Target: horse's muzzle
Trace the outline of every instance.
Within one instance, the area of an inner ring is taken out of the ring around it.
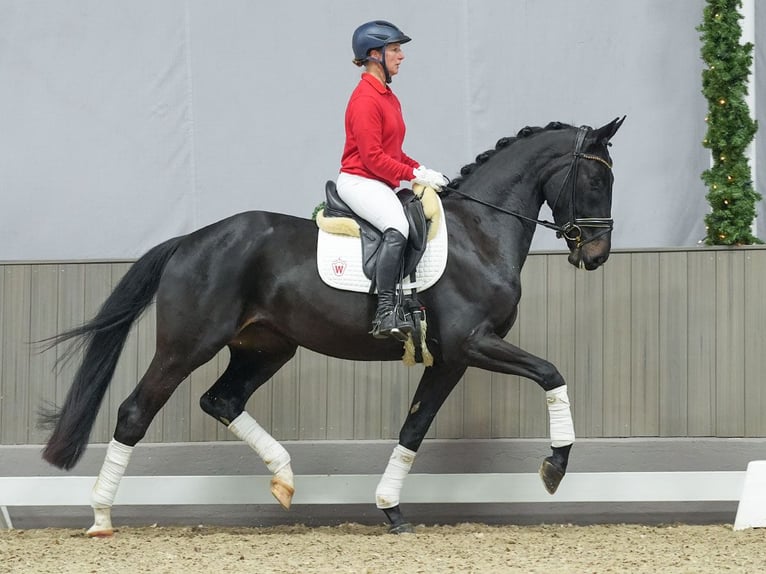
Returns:
[[[568,260],[575,267],[587,270],[595,270],[606,262],[609,256],[611,243],[609,239],[604,238],[600,238],[579,246],[572,246]]]

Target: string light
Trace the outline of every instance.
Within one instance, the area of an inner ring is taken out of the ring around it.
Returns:
[[[749,170],[748,159],[744,154],[745,147],[753,138],[755,127],[752,121],[727,112],[740,110],[745,103],[741,92],[746,91],[747,76],[743,77],[745,60],[752,57],[752,45],[741,43],[742,30],[739,21],[743,17],[729,6],[741,2],[723,2],[719,0],[706,0],[703,23],[696,29],[702,33],[703,46],[701,54],[706,66],[703,70],[703,93],[709,106],[704,116],[706,132],[701,144],[712,152],[712,164],[703,172],[702,178],[710,191],[707,197],[713,212],[705,216],[705,244],[739,245],[763,242],[752,235],[752,220],[748,221],[744,209],[760,199],[744,171]]]

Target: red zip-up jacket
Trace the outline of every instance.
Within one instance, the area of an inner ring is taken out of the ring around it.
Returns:
[[[350,98],[346,109],[345,122],[346,140],[339,171],[385,182],[393,189],[397,188],[402,180],[411,180],[413,176],[413,169],[419,167],[419,163],[406,155],[401,149],[406,129],[402,115],[400,102],[388,86],[384,86],[376,77],[365,72]]]

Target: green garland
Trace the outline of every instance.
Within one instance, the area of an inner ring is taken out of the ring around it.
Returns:
[[[702,92],[708,101],[707,132],[702,144],[711,150],[714,165],[702,173],[702,178],[708,188],[707,199],[713,211],[704,217],[707,231],[704,242],[709,245],[745,245],[763,242],[752,234],[751,227],[756,214],[756,204],[762,197],[754,190],[746,149],[754,137],[757,127],[746,102],[747,82],[752,62],[753,43],[740,44],[741,28],[739,21],[742,17],[738,10],[741,6],[741,0],[708,0],[704,12],[703,22],[697,29],[701,34],[702,45],[701,54],[707,67],[702,74]]]

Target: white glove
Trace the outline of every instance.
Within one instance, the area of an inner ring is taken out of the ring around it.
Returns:
[[[421,184],[425,186],[433,188],[434,190],[439,191],[443,186],[447,185],[448,181],[446,177],[437,171],[429,169],[421,165],[413,170],[413,182]]]

